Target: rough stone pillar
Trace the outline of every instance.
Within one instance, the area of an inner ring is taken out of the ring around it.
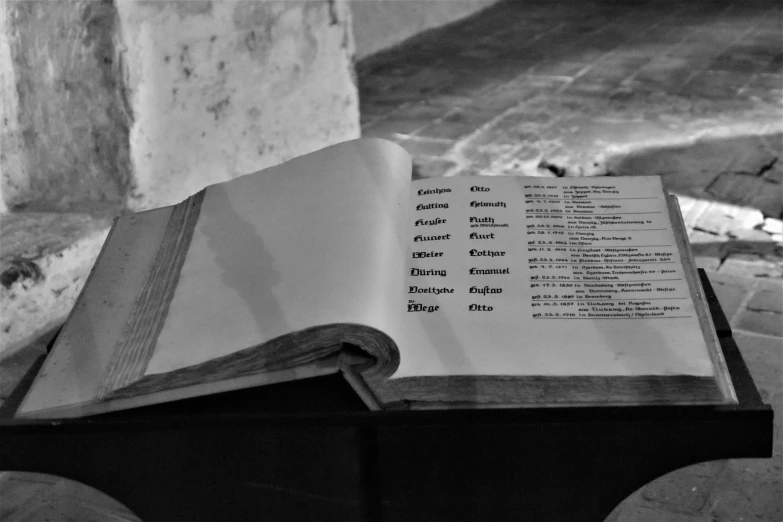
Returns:
[[[117,4],[127,69],[127,82],[135,119],[130,138],[134,177],[129,202],[133,209],[149,208],[181,200],[203,186],[251,172],[339,141],[359,137],[358,98],[352,70],[353,44],[348,3],[340,1],[214,1],[187,0],[181,1],[121,2]]]
[[[3,72],[0,96],[3,105],[0,166],[4,200],[9,208],[27,211],[87,211],[120,209],[132,177],[128,156],[128,135],[133,116],[126,102],[123,81],[123,65],[117,53],[118,38],[116,10],[111,2],[88,0],[37,1],[1,0],[4,23],[0,28],[5,45],[0,44],[0,68]]]
[[[354,44],[348,0],[0,0],[0,218],[2,222],[0,358],[7,356],[63,321],[86,279],[108,230],[107,216],[173,204],[203,188],[360,135],[357,89],[353,69]]]
[[[348,0],[54,0],[48,1],[0,0],[0,122],[0,168],[4,203],[11,209],[48,211],[137,210],[175,203],[209,184],[233,178],[340,141],[359,136],[358,97],[352,66],[354,48]]]
[[[18,100],[15,87],[16,80],[12,63],[10,44],[10,26],[8,20],[8,5],[4,0],[0,0],[0,216],[8,211],[5,201],[5,197],[13,197],[13,188],[14,176],[10,173],[14,172],[18,173],[23,170],[20,166],[13,164],[20,159],[19,151],[20,145],[18,132],[11,132],[18,127],[14,124],[18,119]]]

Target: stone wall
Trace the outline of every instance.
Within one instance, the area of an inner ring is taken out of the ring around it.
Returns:
[[[20,161],[23,157],[18,120],[19,101],[16,89],[16,75],[14,70],[11,52],[11,24],[9,20],[9,4],[4,0],[0,0],[0,215],[8,211],[6,200],[16,201],[19,193],[25,191],[29,185],[26,174],[27,170]]]
[[[47,211],[138,210],[174,203],[210,184],[260,169],[337,142],[359,136],[358,99],[352,64],[354,49],[348,0],[281,1],[277,0],[59,0],[55,2],[0,0],[0,99],[2,106],[0,161],[2,200],[10,209]]]
[[[359,137],[358,99],[352,61],[394,45],[418,32],[464,18],[497,0],[67,0],[43,2],[0,0],[0,214],[9,209],[20,211],[109,211],[140,210],[174,203],[212,183],[236,177],[343,140]]]
[[[416,33],[470,15],[495,0],[211,0],[0,0],[0,209],[2,228],[0,358],[13,352],[61,322],[81,289],[105,236],[111,215],[174,204],[208,185],[283,162],[288,159],[360,135],[354,35],[359,42],[359,58],[394,45]]]
[[[354,22],[353,27],[356,44],[356,56],[357,60],[384,49],[393,46],[422,31],[443,25],[466,17],[497,2],[497,0],[351,0],[351,6]]]
[[[154,207],[180,200],[204,186],[264,168],[334,143],[359,136],[358,96],[352,73],[353,44],[348,3],[338,1],[184,1],[118,2],[119,16],[127,48],[128,82],[135,119],[131,135],[132,159],[135,175],[130,201],[131,209]]]
[[[22,210],[90,210],[96,208],[120,208],[130,179],[128,134],[132,116],[125,102],[121,70],[122,64],[117,55],[117,21],[112,3],[93,0],[64,0],[56,2],[7,2],[6,32],[13,79],[13,90],[3,89],[3,102],[11,113],[3,129],[3,142],[20,144],[4,155],[2,168],[6,190],[5,199],[9,206]]]
[[[66,319],[107,234],[111,215],[174,204],[203,188],[360,135],[357,90],[353,65],[354,46],[349,0],[52,0],[46,1],[0,0],[0,244],[0,319],[0,360],[25,346]]]

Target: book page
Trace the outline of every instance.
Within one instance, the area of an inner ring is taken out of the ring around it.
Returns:
[[[341,143],[266,170],[207,188],[196,227],[169,310],[145,376],[184,368],[265,343],[273,338],[310,327],[338,323],[357,323],[386,331],[404,296],[400,281],[404,280],[405,230],[411,171],[410,158],[402,148],[390,141],[371,139]]]
[[[465,177],[416,181],[412,185],[409,218],[409,247],[406,273],[404,326],[395,334],[401,349],[401,365],[393,378],[444,375],[532,375],[553,376],[714,375],[713,367],[691,296],[668,213],[666,197],[658,177],[545,178]]]

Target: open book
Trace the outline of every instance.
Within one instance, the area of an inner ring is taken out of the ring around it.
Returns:
[[[70,317],[16,416],[21,417],[74,417],[342,371],[370,408],[514,407],[613,404],[732,403],[736,400],[689,251],[676,201],[665,193],[658,177],[545,178],[527,177],[456,177],[411,181],[411,160],[402,148],[386,140],[366,139],[341,143],[256,173],[211,186],[180,204],[118,218]]]

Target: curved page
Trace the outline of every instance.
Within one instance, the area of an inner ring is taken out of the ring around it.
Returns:
[[[334,323],[357,323],[387,331],[391,320],[396,323],[403,294],[406,219],[411,173],[410,159],[403,149],[390,142],[375,139],[345,142],[290,161],[275,167],[207,188],[196,227],[167,316],[145,375],[174,371],[261,344],[276,337],[315,326]]]

